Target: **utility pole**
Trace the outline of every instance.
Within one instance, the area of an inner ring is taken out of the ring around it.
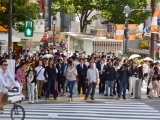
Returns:
[[[154,58],[154,39],[156,35],[154,34],[156,33],[151,33],[151,37],[150,48],[150,56],[153,60]],[[156,6],[156,0],[151,0],[151,4],[152,14],[152,18],[154,13],[155,12]]]
[[[13,1],[11,0],[9,0],[9,13],[8,26],[8,53],[9,59],[12,59],[12,7]]]
[[[48,0],[48,10],[49,8],[48,13],[48,17],[49,27],[49,31],[51,31],[51,0]]]

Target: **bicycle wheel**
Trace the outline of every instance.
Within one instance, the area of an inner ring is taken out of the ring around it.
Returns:
[[[14,106],[11,111],[11,119],[14,120],[24,120],[25,116],[25,111],[23,107],[19,105],[14,105]]]

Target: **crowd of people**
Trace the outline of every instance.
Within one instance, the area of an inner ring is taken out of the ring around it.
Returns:
[[[138,66],[134,59],[129,61],[122,55],[117,56],[113,53],[95,52],[90,55],[86,55],[85,51],[80,53],[77,49],[72,55],[68,55],[68,50],[65,49],[61,50],[56,50],[55,48],[51,49],[41,49],[39,53],[32,54],[30,50],[23,51],[21,54],[13,53],[13,57],[16,61],[15,68],[15,81],[20,84],[20,88],[24,95],[29,101],[29,103],[33,103],[42,97],[48,100],[52,94],[55,101],[59,95],[65,97],[69,91],[69,100],[72,101],[76,90],[77,90],[79,95],[82,93],[85,97],[84,100],[87,100],[90,94],[93,101],[95,98],[95,89],[98,84],[99,94],[112,97],[117,96],[117,99],[126,99],[126,92],[128,89],[129,96],[132,97],[135,95],[135,81],[138,80],[142,81],[147,82],[148,86],[146,95],[150,98],[152,97],[152,91],[155,90],[158,98],[160,94],[159,83],[159,70],[160,66],[158,62],[141,61],[141,62]],[[5,59],[7,59],[7,54],[4,54],[1,58],[1,64],[0,74],[3,74],[7,70],[2,67],[7,66]],[[0,106],[1,112],[3,109],[3,105],[2,101],[4,101],[2,95],[3,92],[2,87],[0,87],[1,95],[0,93]],[[0,86],[4,86],[8,88],[9,86],[5,84],[5,77],[2,79],[0,75]],[[12,80],[14,86],[16,86],[14,82],[13,77],[10,77]],[[53,56],[47,57],[47,54],[52,54]]]

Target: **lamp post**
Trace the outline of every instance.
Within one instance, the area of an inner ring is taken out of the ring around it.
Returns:
[[[9,59],[12,59],[12,7],[13,1],[11,0],[9,0],[9,17],[8,24],[9,22],[8,33],[8,53]]]
[[[53,46],[55,46],[55,42],[56,30],[55,28],[57,20],[56,16],[55,15],[52,19],[53,31]]]
[[[131,14],[131,9],[128,5],[124,7],[124,12],[123,12],[125,15],[125,32],[124,30],[125,37],[125,41],[122,43],[124,43],[123,47],[124,45],[123,50],[124,50],[123,53],[126,54],[127,53],[127,49],[128,37],[128,25],[129,21],[128,23],[129,17],[130,12]]]

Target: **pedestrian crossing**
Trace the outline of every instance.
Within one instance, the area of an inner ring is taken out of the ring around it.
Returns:
[[[57,103],[41,104],[22,104],[26,112],[26,116],[25,120],[159,120],[160,118],[160,112],[149,106],[144,103],[139,102],[135,101],[111,101],[103,102],[99,103],[95,101],[89,102],[76,102],[72,101],[74,102]],[[5,108],[4,114],[0,114],[0,120],[9,120],[10,118],[10,111],[12,106],[8,104]]]

